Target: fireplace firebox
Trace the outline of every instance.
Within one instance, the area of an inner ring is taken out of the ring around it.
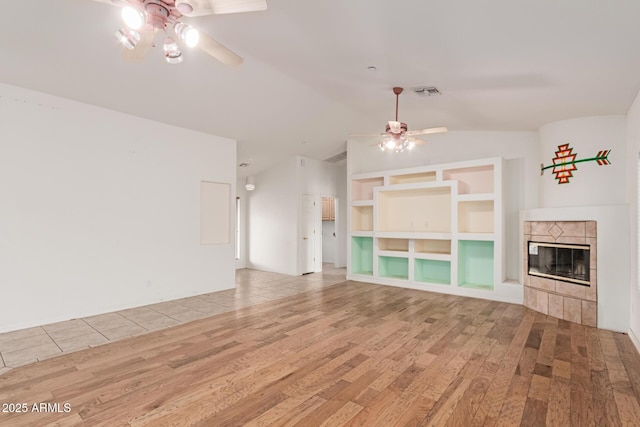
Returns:
[[[589,263],[590,257],[588,245],[549,243],[530,241],[528,243],[528,274],[530,275],[568,282],[585,286],[590,286],[590,267]]]

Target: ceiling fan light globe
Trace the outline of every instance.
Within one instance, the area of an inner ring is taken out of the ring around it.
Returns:
[[[183,62],[183,58],[181,52],[176,53],[178,54],[166,55],[165,54],[165,59],[167,63],[172,64],[179,64]]]
[[[170,38],[167,38],[163,46],[164,53],[165,59],[169,64],[180,64],[183,60],[182,53],[174,40]]]
[[[175,5],[179,12],[184,15],[187,15],[193,12],[193,6],[189,3],[183,0],[176,0]]]
[[[133,30],[138,30],[144,25],[146,21],[146,17],[143,11],[139,9],[132,6],[126,6],[121,9],[121,16],[126,26]]]
[[[179,22],[174,26],[174,30],[176,34],[188,47],[192,48],[198,45],[199,39],[199,31],[187,24]]]
[[[385,148],[390,150],[396,147],[396,146],[395,142],[391,139],[390,139],[385,142]]]
[[[184,36],[184,40],[186,45],[191,48],[196,47],[199,41],[199,31],[191,27],[189,27],[186,32]]]

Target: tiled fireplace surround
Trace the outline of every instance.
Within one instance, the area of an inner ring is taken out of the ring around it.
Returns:
[[[523,250],[524,262],[524,305],[536,311],[561,319],[593,327],[597,327],[597,261],[596,250],[597,244],[596,221],[525,221],[524,226],[524,246]],[[567,282],[540,277],[528,275],[528,241],[551,243],[576,244],[588,244],[590,248],[590,286],[584,286]]]

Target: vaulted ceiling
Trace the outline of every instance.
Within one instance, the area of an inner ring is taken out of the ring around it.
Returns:
[[[152,48],[143,64],[125,63],[113,35],[122,26],[118,8],[93,0],[5,1],[0,41],[0,81],[187,128],[238,140],[238,162],[250,162],[251,166],[238,171],[240,175],[261,172],[283,156],[298,154],[322,160],[343,150],[348,134],[380,132],[396,112],[392,87],[436,86],[443,95],[425,98],[408,90],[400,96],[400,119],[414,129],[445,125],[452,130],[535,130],[545,123],[573,117],[626,113],[640,87],[640,3],[636,0],[540,0],[533,2],[498,0],[449,2],[433,0],[268,0],[268,11],[184,19],[246,59],[239,68],[227,68],[199,50],[185,51],[182,65],[165,64],[160,46]]]

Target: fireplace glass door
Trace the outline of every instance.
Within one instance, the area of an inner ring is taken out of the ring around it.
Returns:
[[[589,254],[589,245],[555,244],[529,241],[528,244],[529,248],[528,253],[528,263],[529,269],[528,274],[537,276],[566,281],[582,285],[589,286],[590,275]]]

